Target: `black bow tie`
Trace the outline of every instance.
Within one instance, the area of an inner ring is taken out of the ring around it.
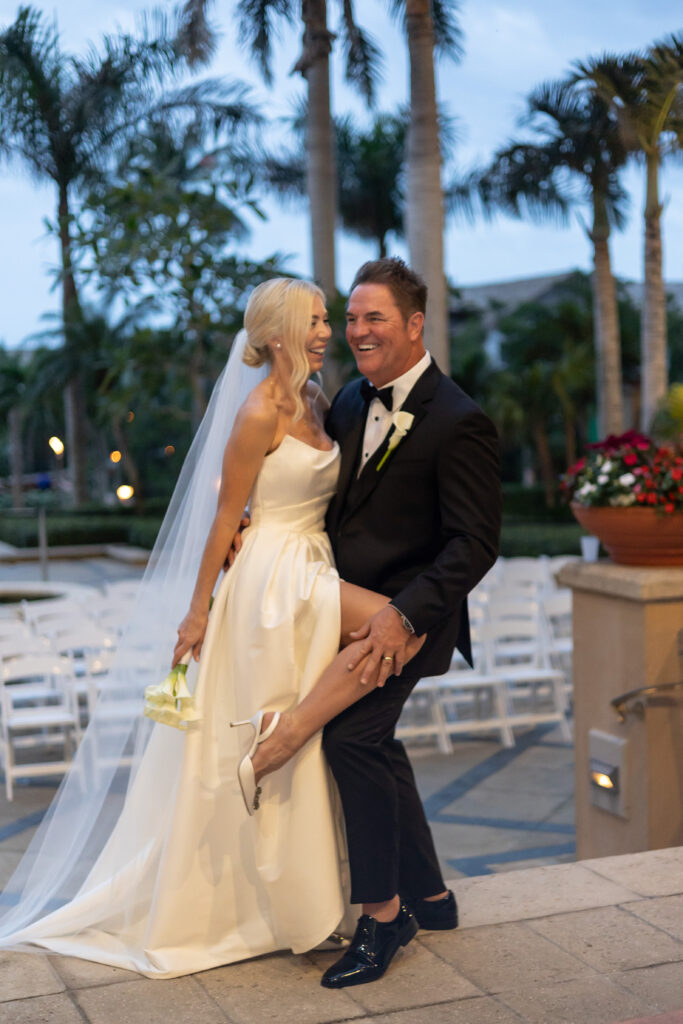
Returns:
[[[378,389],[367,380],[365,378],[361,383],[361,395],[368,406],[372,400],[376,398],[380,400],[387,410],[391,412],[393,408],[393,387],[389,386],[384,388]]]

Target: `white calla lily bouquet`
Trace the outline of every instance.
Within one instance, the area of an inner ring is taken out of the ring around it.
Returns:
[[[153,720],[184,731],[195,726],[202,719],[194,704],[194,699],[186,683],[186,674],[192,652],[188,652],[180,662],[172,668],[162,683],[146,687],[145,696],[144,715]]]

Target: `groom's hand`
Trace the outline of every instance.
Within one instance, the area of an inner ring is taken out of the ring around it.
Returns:
[[[234,537],[230,548],[224,562],[223,569],[227,572],[229,568],[233,565],[236,557],[241,549],[242,543],[242,531],[249,526],[251,521],[249,516],[246,512],[240,521],[238,530]]]
[[[407,660],[407,645],[412,636],[403,626],[401,620],[394,610],[387,606],[369,619],[357,630],[349,634],[354,640],[361,639],[365,641],[348,663],[349,672],[355,669],[366,656],[367,658],[360,680],[361,684],[383,686],[389,676],[400,674]]]

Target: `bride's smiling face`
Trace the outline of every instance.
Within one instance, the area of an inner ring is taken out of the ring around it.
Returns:
[[[323,359],[328,342],[331,336],[331,330],[326,309],[319,296],[315,296],[312,305],[310,329],[305,342],[305,351],[311,373],[318,372],[322,369]]]

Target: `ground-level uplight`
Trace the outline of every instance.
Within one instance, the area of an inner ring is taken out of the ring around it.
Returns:
[[[127,484],[121,484],[116,490],[116,494],[120,501],[125,502],[129,500],[133,497],[134,493],[134,488]]]

